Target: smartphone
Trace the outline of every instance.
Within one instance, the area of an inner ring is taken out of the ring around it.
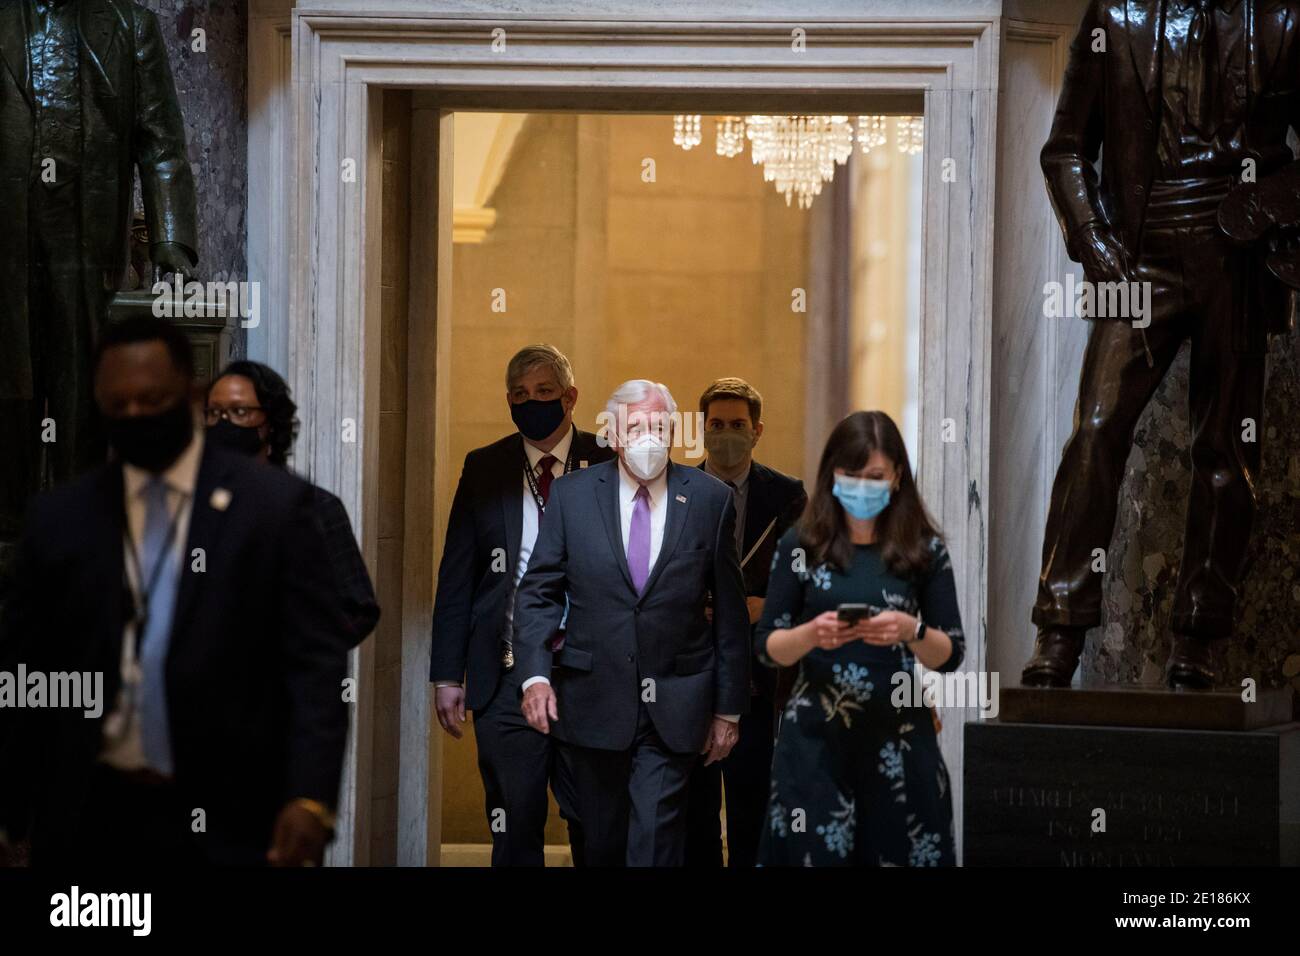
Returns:
[[[853,625],[862,620],[870,618],[880,613],[880,609],[869,604],[860,604],[847,603],[838,605],[837,612],[837,620]]]

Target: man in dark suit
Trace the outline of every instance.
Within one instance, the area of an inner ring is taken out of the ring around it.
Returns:
[[[1092,0],[1072,48],[1053,127],[1040,159],[1069,253],[1093,283],[1131,283],[1149,290],[1147,315],[1098,320],[1091,330],[1083,360],[1074,427],[1055,478],[1044,538],[1042,572],[1032,617],[1039,630],[1035,652],[1021,676],[1026,685],[1069,686],[1089,629],[1101,623],[1102,575],[1093,562],[1109,545],[1134,426],[1186,340],[1190,340],[1191,489],[1179,576],[1170,623],[1173,637],[1166,678],[1173,687],[1205,688],[1216,681],[1210,643],[1231,636],[1255,507],[1253,484],[1260,468],[1261,444],[1253,435],[1261,419],[1267,338],[1290,328],[1289,290],[1266,270],[1267,247],[1234,245],[1219,227],[1218,213],[1229,193],[1294,161],[1287,139],[1300,117],[1300,3],[1295,0]]]
[[[753,450],[763,432],[761,396],[750,384],[739,378],[722,378],[709,385],[699,400],[707,457],[700,467],[732,488],[736,511],[736,540],[740,557],[751,628],[760,618],[776,543],[802,513],[807,497],[801,481],[753,460]],[[778,694],[778,670],[751,662],[750,709],[740,720],[740,740],[725,761],[695,767],[689,784],[687,866],[721,867],[723,861],[720,816],[725,778],[728,866],[739,868],[754,867],[769,794]]]
[[[460,739],[466,710],[472,711],[488,820],[493,839],[492,865],[543,865],[548,779],[568,825],[575,865],[582,865],[582,837],[563,765],[558,763],[548,738],[527,725],[520,711],[520,679],[510,632],[515,588],[529,561],[555,477],[608,460],[613,453],[598,444],[595,435],[574,428],[572,417],[578,394],[568,358],[550,345],[533,345],[518,352],[506,367],[507,400],[517,431],[496,442],[468,453],[452,507],[438,578],[431,658],[438,721],[446,732]]]
[[[725,758],[737,742],[739,717],[748,710],[751,654],[743,584],[735,543],[735,508],[727,486],[699,470],[669,463],[676,407],[666,387],[637,379],[618,388],[602,416],[618,459],[563,478],[554,485],[546,519],[515,600],[514,637],[524,693],[523,712],[532,727],[555,736],[572,772],[589,865],[680,866],[684,861],[687,781],[702,752],[708,764]],[[565,639],[553,656],[548,640],[567,615]],[[712,621],[705,613],[712,593]]]
[[[33,863],[173,866],[197,863],[319,865],[332,829],[348,721],[343,695],[349,641],[306,482],[206,442],[198,423],[203,401],[186,336],[161,318],[127,319],[105,328],[96,355],[95,395],[116,460],[34,500],[20,546],[17,585],[7,597],[0,639],[0,670],[103,675],[103,706],[97,720],[71,709],[1,710],[0,824],[15,838],[30,834]]]

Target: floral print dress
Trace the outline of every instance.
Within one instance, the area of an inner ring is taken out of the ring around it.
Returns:
[[[938,746],[932,714],[922,701],[899,701],[916,706],[894,706],[891,701],[900,671],[913,683],[914,657],[904,647],[878,647],[857,640],[834,650],[815,649],[800,660],[795,684],[781,718],[773,761],[767,824],[759,848],[759,865],[850,866],[950,866],[955,864],[952,802],[947,770]],[[756,649],[761,662],[775,667],[765,650],[771,631],[792,628],[844,603],[863,603],[921,616],[928,626],[947,632],[954,651],[940,671],[955,670],[963,657],[964,643],[950,558],[940,538],[932,539],[930,567],[913,581],[897,577],[884,565],[878,545],[855,545],[853,564],[844,572],[827,566],[807,567],[795,528],[782,537],[774,557],[763,615],[756,629]]]

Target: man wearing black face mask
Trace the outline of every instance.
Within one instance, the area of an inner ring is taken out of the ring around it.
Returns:
[[[308,484],[206,441],[196,422],[200,404],[188,341],[170,322],[145,316],[109,325],[102,334],[95,361],[95,395],[115,460],[33,502],[20,547],[17,585],[6,601],[0,635],[0,670],[33,673],[90,672],[103,675],[99,714],[76,709],[0,710],[0,828],[13,837],[30,836],[34,865],[319,864],[330,835],[346,739],[347,715],[341,692],[349,643]]]
[[[518,431],[467,455],[451,511],[437,585],[431,663],[438,719],[445,732],[460,739],[467,709],[472,711],[488,819],[493,838],[492,865],[543,865],[548,778],[569,829],[575,865],[582,862],[581,836],[566,771],[552,750],[550,738],[530,728],[520,712],[520,680],[510,642],[514,590],[528,564],[553,480],[571,470],[609,460],[613,451],[598,444],[595,435],[574,428],[572,418],[578,395],[568,358],[550,345],[530,345],[509,361],[506,378],[508,407]]]

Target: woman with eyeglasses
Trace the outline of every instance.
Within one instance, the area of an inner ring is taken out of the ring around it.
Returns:
[[[773,560],[766,602],[755,634],[757,657],[768,666],[798,666],[795,683],[781,717],[773,761],[767,824],[760,844],[759,865],[848,866],[949,866],[955,864],[952,802],[947,770],[938,746],[936,721],[923,699],[891,698],[902,679],[913,693],[916,661],[933,671],[955,671],[963,657],[963,640],[951,560],[916,488],[904,444],[895,424],[884,412],[872,411],[850,414],[834,429],[823,452],[812,497],[799,523],[782,537]]]
[[[242,453],[259,458],[276,467],[286,468],[297,433],[296,405],[284,380],[269,367],[252,361],[236,361],[228,364],[209,388],[205,413],[207,438]],[[329,492],[315,485],[316,509],[344,600],[344,607],[356,646],[374,629],[380,614],[371,582],[342,501]]]

